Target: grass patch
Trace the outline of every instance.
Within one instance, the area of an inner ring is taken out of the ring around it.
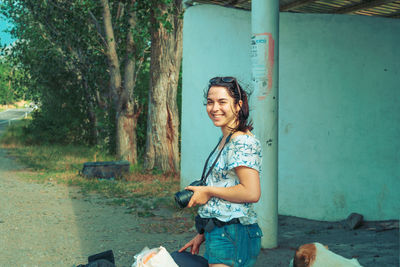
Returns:
[[[78,175],[85,162],[100,161],[111,161],[116,160],[113,156],[102,153],[92,147],[71,145],[30,145],[26,143],[23,128],[28,123],[24,120],[10,126],[0,139],[2,148],[7,150],[9,156],[25,167],[23,171],[17,172],[20,177],[30,181],[59,183],[79,187],[82,194],[87,196],[93,193],[99,194],[105,198],[108,204],[127,207],[128,212],[141,217],[150,217],[158,223],[164,222],[168,224],[169,220],[176,220],[181,221],[182,226],[175,229],[176,231],[192,223],[195,211],[191,209],[179,210],[173,200],[173,194],[179,190],[179,177],[164,175],[158,172],[144,173],[138,165],[131,166],[129,173],[117,180],[88,179]],[[160,209],[166,209],[170,211],[164,216],[159,214]],[[174,230],[167,227],[160,227],[169,232]]]

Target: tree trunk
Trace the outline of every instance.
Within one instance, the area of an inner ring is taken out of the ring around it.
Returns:
[[[137,164],[137,156],[136,137],[136,133],[135,128],[136,130],[137,117],[135,114],[134,109],[132,103],[127,103],[127,105],[124,109],[119,112],[120,116],[117,116],[117,135],[116,139],[117,143],[117,155],[122,159],[127,160],[133,164]]]
[[[169,8],[173,6],[175,11],[170,21],[172,25],[172,29],[170,32],[159,22],[154,19],[154,23],[159,25],[152,31],[151,42],[151,59],[150,82],[148,110],[146,150],[144,165],[145,169],[157,169],[163,172],[178,172],[180,159],[178,143],[179,143],[179,119],[177,101],[177,91],[182,54],[182,32],[183,22],[181,18],[182,4],[182,0],[175,0],[168,6],[160,4],[159,8],[164,12]]]
[[[110,10],[108,0],[101,0],[103,8],[103,17],[106,41],[107,45],[106,53],[108,58],[110,75],[110,89],[116,114],[116,146],[117,156],[121,159],[129,160],[132,164],[136,164],[137,160],[136,139],[136,132],[137,112],[135,112],[136,106],[133,96],[134,81],[129,78],[134,76],[134,62],[133,55],[134,47],[133,38],[130,31],[134,24],[133,15],[129,21],[130,26],[127,38],[126,58],[125,67],[125,75],[124,86],[122,86],[122,81],[120,67],[112,23]]]
[[[135,49],[135,45],[132,32],[135,26],[135,15],[134,11],[130,11],[128,23],[129,25],[127,36],[125,60],[124,73],[124,85],[119,95],[119,106],[117,121],[117,151],[119,156],[124,159],[129,161],[133,164],[137,164],[137,142],[136,129],[137,121],[140,111],[138,110],[136,102],[133,95],[135,83],[135,61],[134,57]]]
[[[86,80],[82,74],[81,82],[83,83],[83,85],[85,90],[84,92],[84,96],[86,100],[88,116],[88,119],[90,123],[91,127],[91,131],[89,143],[93,145],[98,143],[98,138],[99,134],[98,129],[97,123],[98,124],[97,116],[95,111],[94,102],[91,98],[89,91],[90,91],[88,84],[87,79]]]

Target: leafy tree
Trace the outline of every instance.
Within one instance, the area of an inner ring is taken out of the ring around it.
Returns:
[[[69,141],[78,141],[107,145],[121,157],[135,163],[137,159],[135,130],[138,116],[142,108],[134,91],[137,78],[141,72],[141,67],[146,60],[149,43],[146,18],[147,14],[136,1],[49,1],[14,1],[10,0],[2,2],[1,11],[16,25],[11,34],[19,40],[12,49],[11,57],[16,66],[20,66],[26,75],[18,80],[37,94],[42,104],[41,115],[34,117],[34,122],[42,127],[47,123],[52,126],[53,135],[61,136],[61,140]],[[71,135],[75,138],[63,138]]]
[[[53,142],[55,137],[64,142],[83,142],[92,143],[96,142],[96,133],[91,129],[96,129],[95,122],[92,115],[95,111],[93,102],[95,93],[100,87],[96,87],[95,72],[106,71],[99,65],[95,65],[88,70],[87,63],[98,59],[98,55],[91,53],[95,48],[94,42],[88,34],[81,34],[89,24],[82,16],[75,16],[84,10],[82,6],[69,6],[69,3],[63,3],[56,1],[3,1],[1,8],[2,12],[12,21],[15,26],[11,32],[18,41],[11,48],[8,57],[15,67],[22,70],[22,77],[14,77],[16,82],[21,86],[26,86],[33,97],[41,103],[40,115],[35,116],[30,130],[37,136],[36,140]],[[77,31],[73,28],[79,28],[82,32]],[[46,136],[53,137],[47,141]]]
[[[71,0],[5,0],[0,3],[0,11],[16,25],[11,32],[14,38],[18,40],[7,53],[7,57],[13,68],[19,70],[20,75],[13,77],[12,82],[22,88],[29,88],[29,92],[24,92],[41,103],[41,109],[34,114],[32,123],[26,131],[32,136],[32,142],[59,142],[63,143],[78,142],[97,145],[116,152],[119,157],[135,163],[138,161],[137,151],[146,155],[144,163],[147,169],[155,168],[167,172],[176,172],[179,167],[179,120],[177,100],[179,76],[182,48],[182,0],[151,0],[147,1],[129,0],[107,0],[93,1]]]
[[[141,110],[137,100],[134,95],[135,84],[138,71],[142,64],[144,59],[142,53],[146,43],[146,38],[147,32],[142,30],[147,28],[140,27],[140,21],[147,21],[137,19],[146,15],[142,12],[140,2],[130,1],[125,5],[120,1],[116,19],[126,8],[125,23],[119,26],[126,26],[122,34],[124,42],[119,45],[116,33],[116,27],[113,26],[112,15],[109,0],[101,0],[103,22],[104,27],[105,53],[108,59],[110,82],[110,92],[115,112],[116,122],[116,149],[119,156],[132,162],[137,163],[137,147],[136,132],[137,120]],[[123,48],[124,53],[120,56],[117,51],[119,47]],[[122,58],[125,65],[120,64]],[[125,27],[118,27],[119,30]]]

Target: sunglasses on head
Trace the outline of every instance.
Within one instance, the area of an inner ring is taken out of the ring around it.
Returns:
[[[228,76],[226,77],[215,77],[209,80],[209,83],[212,84],[217,84],[222,82],[225,83],[231,83],[236,82],[236,79],[234,77],[230,77]]]
[[[237,82],[236,78],[228,76],[224,77],[215,77],[209,80],[210,85],[214,85],[222,83],[232,83],[236,84],[236,88],[239,96],[239,100],[241,101],[241,95],[239,86]]]

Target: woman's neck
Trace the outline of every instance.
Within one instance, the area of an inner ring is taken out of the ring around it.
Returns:
[[[233,134],[234,131],[230,128],[221,128],[221,129],[223,136],[221,142],[220,140],[220,144],[218,148],[220,151],[224,146],[224,145],[226,142],[229,135],[229,134]]]
[[[226,138],[230,133],[234,133],[236,128],[238,125],[237,121],[235,122],[233,122],[228,125],[226,125],[222,127],[221,128],[222,133],[224,138]]]
[[[224,140],[229,134],[234,132],[234,130],[230,128],[227,127],[225,128],[226,127],[222,128],[221,129],[223,136]]]

